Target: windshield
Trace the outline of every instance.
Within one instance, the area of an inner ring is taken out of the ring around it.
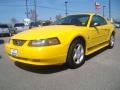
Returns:
[[[55,22],[55,24],[60,25],[73,25],[86,26],[88,22],[90,15],[72,15],[68,16],[59,20]]]
[[[0,28],[8,28],[8,25],[0,25]]]
[[[25,26],[24,23],[17,23],[19,24],[15,24],[14,27],[21,27]]]

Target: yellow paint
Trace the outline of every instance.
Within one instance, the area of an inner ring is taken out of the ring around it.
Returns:
[[[78,37],[83,37],[85,41],[85,49],[86,47],[85,55],[88,55],[108,45],[108,39],[109,40],[111,34],[114,30],[114,26],[108,22],[108,23],[109,24],[105,25],[99,27],[98,25],[98,31],[94,28],[96,27],[90,27],[90,24],[92,17],[95,14],[89,14],[90,16],[87,26],[83,26],[67,25],[55,25],[39,27],[31,29],[27,31],[22,32],[11,37],[10,42],[6,43],[5,46],[6,51],[10,58],[11,59],[18,62],[35,65],[51,65],[62,64],[66,62],[67,53],[70,45],[75,38]],[[31,40],[38,40],[42,39],[53,38],[53,37],[57,37],[59,39],[60,43],[61,44],[56,45],[48,46],[32,47],[28,45]],[[23,46],[17,46],[13,45],[13,39],[26,40],[26,41]],[[18,51],[17,54],[19,54],[15,57],[11,56],[10,53],[11,48],[16,50]],[[107,42],[105,45],[104,42],[106,42]],[[90,48],[92,49],[89,49]]]

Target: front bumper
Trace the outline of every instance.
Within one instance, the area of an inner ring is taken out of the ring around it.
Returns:
[[[62,64],[66,62],[67,53],[67,49],[66,45],[56,45],[52,46],[38,47],[21,46],[15,46],[11,44],[6,44],[5,47],[6,51],[10,58],[11,59],[15,61],[27,64],[36,65],[57,65]],[[14,49],[18,51],[17,54],[17,56],[11,55],[11,49]]]

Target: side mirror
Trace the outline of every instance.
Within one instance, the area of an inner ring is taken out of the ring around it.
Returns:
[[[99,23],[94,22],[92,25],[94,27],[99,26]]]
[[[93,26],[98,26],[99,24],[95,22],[94,24],[93,22]]]

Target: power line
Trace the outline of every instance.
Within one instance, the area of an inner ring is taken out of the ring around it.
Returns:
[[[36,5],[36,7],[41,8],[52,9],[50,10],[63,11],[64,13],[64,9],[57,8],[45,6],[40,5]],[[26,5],[0,5],[1,8],[1,6],[10,7],[26,7]],[[68,10],[71,12],[79,12],[81,11],[72,10]],[[29,6],[30,8],[30,6],[34,7],[34,5],[30,4],[32,5],[28,4],[30,5],[27,4],[27,6]]]
[[[36,7],[39,7],[44,8],[57,10],[64,11],[63,9],[56,8],[45,6],[40,5],[36,5]],[[1,8],[1,6],[10,7],[26,7],[26,5],[5,5],[0,5]],[[35,6],[33,5],[27,5],[28,6]]]
[[[44,6],[38,5],[40,6],[36,6],[39,7],[44,8],[57,10],[61,11],[65,11],[62,9],[56,8]]]
[[[8,7],[26,7],[26,5],[0,5],[1,8],[3,6]]]

